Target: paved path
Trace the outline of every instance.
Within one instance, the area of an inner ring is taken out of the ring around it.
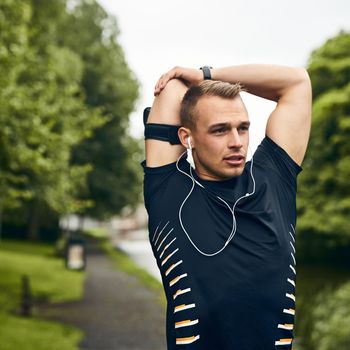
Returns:
[[[112,240],[112,244],[116,247],[122,250],[133,259],[135,263],[141,267],[149,272],[149,273],[160,281],[161,281],[161,276],[148,239],[148,234],[146,230],[137,230],[133,231],[130,231],[124,236],[120,234],[115,235]]]
[[[165,311],[156,301],[156,294],[140,284],[136,278],[117,270],[103,252],[90,244],[88,248],[87,265],[87,276],[85,284],[85,294],[82,301],[62,304],[49,310],[55,314],[54,319],[73,325],[83,330],[86,335],[80,345],[81,350],[166,350],[165,329]]]

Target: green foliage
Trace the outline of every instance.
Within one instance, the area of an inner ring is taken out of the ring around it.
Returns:
[[[308,70],[311,78],[313,89],[313,97],[316,98],[323,93],[333,88],[340,88],[349,83],[350,79],[350,56],[349,58],[350,46],[349,33],[342,31],[335,37],[330,39],[321,47],[313,51],[309,59]]]
[[[34,301],[45,300],[49,302],[61,302],[82,299],[84,274],[80,272],[67,270],[62,259],[54,256],[54,248],[50,245],[6,240],[0,242],[0,321],[1,325],[0,329],[1,349],[29,349],[60,349],[75,350],[83,335],[80,331],[57,323],[41,319],[36,308],[34,311],[34,317],[25,319],[17,316],[20,300],[21,275],[26,274],[29,278]]]
[[[126,63],[123,51],[117,41],[118,28],[115,19],[107,14],[95,1],[84,0],[71,2],[67,8],[67,0],[6,0],[0,4],[0,66],[2,73],[0,80],[0,212],[4,211],[5,221],[17,216],[28,226],[28,231],[32,237],[36,237],[46,212],[55,213],[57,217],[67,213],[86,213],[98,217],[107,217],[118,212],[126,205],[134,205],[140,200],[141,179],[138,170],[130,160],[134,154],[140,154],[139,143],[127,135],[128,118],[138,94],[138,83]]]
[[[313,327],[311,335],[311,340],[314,345],[314,348],[318,350],[331,350],[335,349],[340,350],[348,350],[350,347],[350,335],[348,326],[350,323],[350,283],[346,283],[336,290],[332,295],[325,298],[325,294],[321,294],[318,298],[317,306],[315,308],[313,312],[313,316],[316,321]]]
[[[78,329],[50,321],[46,321],[36,318],[26,319],[13,315],[6,314],[0,311],[0,322],[2,326],[0,329],[1,347],[2,350],[11,350],[15,349],[32,350],[77,350],[79,349],[78,345],[83,337],[83,333]]]
[[[304,171],[300,174],[298,204],[298,227],[300,231],[329,234],[348,235],[350,231],[350,223],[347,219],[350,213],[350,189],[349,185],[350,173],[350,40],[350,34],[341,32],[338,36],[326,42],[324,46],[313,52],[310,61],[309,73],[313,84],[314,97],[312,126],[308,150],[303,165]]]
[[[9,0],[0,3],[0,64],[1,68],[0,83],[0,175],[0,211],[5,207],[13,207],[18,205],[20,199],[27,198],[30,196],[30,192],[24,189],[22,185],[26,182],[26,177],[22,174],[16,173],[5,167],[7,162],[6,155],[7,146],[6,138],[13,139],[13,131],[11,127],[8,123],[11,122],[10,116],[6,114],[8,95],[16,89],[16,81],[24,59],[28,41],[27,28],[31,15],[31,9],[28,2],[17,0]]]
[[[79,57],[68,49],[59,47],[48,41],[44,50],[41,46],[42,42],[37,42],[36,27],[38,17],[34,17],[35,2],[30,8],[30,2],[18,1],[7,1],[6,6],[2,5],[2,15],[10,28],[14,18],[10,13],[22,8],[22,17],[15,17],[18,21],[18,35],[3,35],[1,44],[3,48],[9,47],[5,59],[3,53],[2,68],[7,74],[7,79],[2,79],[0,94],[1,115],[0,120],[0,133],[1,145],[0,162],[1,166],[0,185],[2,205],[5,209],[22,206],[21,199],[36,198],[59,213],[63,213],[77,209],[77,202],[73,199],[76,192],[76,183],[81,181],[90,169],[86,166],[70,167],[70,153],[73,146],[90,135],[92,130],[107,121],[100,114],[98,109],[87,108],[84,103],[84,94],[79,85],[82,78],[82,63]],[[13,39],[16,43],[7,43],[9,39]]]
[[[323,309],[323,306],[331,301],[336,290],[350,280],[350,270],[342,265],[332,265],[324,261],[317,264],[300,264],[300,259],[299,261],[297,273],[296,305],[295,336],[303,350],[319,350],[318,343],[316,338],[312,339],[311,335],[314,334],[314,329],[315,325],[318,321],[318,315],[313,311]],[[300,251],[297,244],[297,252]]]
[[[39,299],[45,299],[54,302],[60,302],[70,300],[79,300],[82,296],[82,285],[85,274],[74,271],[70,271],[65,268],[64,261],[54,256],[54,248],[46,244],[28,244],[23,242],[11,241],[6,241],[0,242],[0,309],[9,311],[18,307],[18,303],[20,299],[20,288],[21,276],[24,274],[30,278],[30,282],[34,298]]]
[[[107,14],[96,2],[76,1],[76,6],[61,31],[61,40],[68,46],[82,57],[85,66],[83,80],[83,86],[87,97],[86,101],[91,106],[99,106],[110,119],[105,125],[95,131],[92,138],[86,140],[73,149],[73,163],[78,164],[89,162],[93,163],[93,169],[88,177],[88,190],[81,193],[81,199],[93,199],[94,205],[86,209],[83,213],[97,218],[104,219],[120,212],[125,205],[134,206],[140,201],[142,192],[140,171],[139,166],[135,160],[142,151],[139,142],[127,135],[128,121],[128,115],[132,112],[138,93],[138,82],[128,67],[122,49],[115,39],[119,31],[115,19]],[[79,40],[68,34],[79,30],[82,34]]]

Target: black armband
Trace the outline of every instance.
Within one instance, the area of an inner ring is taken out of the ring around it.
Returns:
[[[180,140],[178,136],[178,130],[181,126],[164,124],[151,123],[147,123],[148,116],[151,108],[148,107],[144,109],[143,116],[143,120],[145,128],[144,131],[144,136],[145,140],[148,139],[153,139],[168,142],[173,145],[176,144],[181,144]]]

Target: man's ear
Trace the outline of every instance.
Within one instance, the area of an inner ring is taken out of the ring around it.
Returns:
[[[184,127],[180,127],[178,130],[178,135],[180,140],[182,144],[185,148],[189,148],[190,147],[188,137],[191,137],[191,141],[192,140],[191,133],[190,129]],[[193,146],[193,142],[192,141],[192,146]]]

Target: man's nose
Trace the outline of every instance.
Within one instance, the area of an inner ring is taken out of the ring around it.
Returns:
[[[228,147],[231,148],[241,148],[243,145],[241,138],[237,130],[238,129],[233,129],[230,135]]]

